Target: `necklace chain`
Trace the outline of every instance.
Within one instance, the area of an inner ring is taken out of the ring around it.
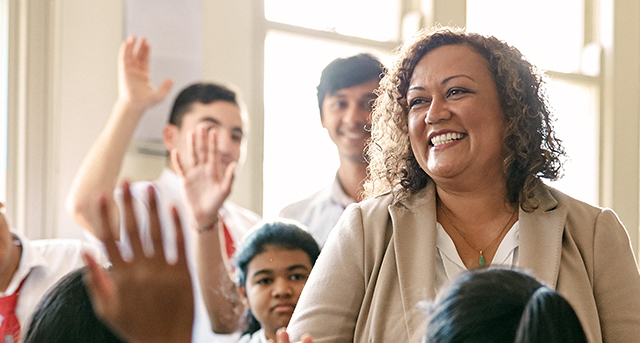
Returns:
[[[440,201],[438,202],[442,209],[445,216],[450,223],[456,231],[470,247],[479,252],[479,257],[478,262],[479,266],[485,266],[485,260],[483,252],[490,248],[493,244],[497,242],[498,240],[509,226],[509,224],[512,220],[516,213],[516,211],[513,212],[503,229],[499,233],[484,249],[479,249],[469,241],[453,222],[448,212],[451,212],[445,204]]]

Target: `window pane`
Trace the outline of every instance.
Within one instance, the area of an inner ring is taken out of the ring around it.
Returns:
[[[393,41],[398,40],[400,0],[324,0],[320,1],[314,0],[264,0],[265,8],[265,16],[267,20],[308,28],[333,32],[345,35],[360,37],[381,41]]]
[[[556,118],[555,128],[558,138],[561,139],[567,155],[567,159],[564,165],[564,177],[557,181],[548,184],[559,189],[575,198],[594,205],[598,205],[598,163],[599,157],[598,152],[599,142],[597,109],[598,105],[598,88],[556,80],[550,82],[547,86],[551,104]]]
[[[540,68],[565,72],[577,72],[580,68],[580,58],[584,40],[584,0],[521,0],[517,1],[509,0],[467,0],[467,27],[469,31],[492,35],[516,47],[531,61]]]
[[[334,42],[307,38],[278,32],[269,32],[265,41],[265,71],[264,160],[263,178],[264,182],[263,215],[267,219],[276,216],[283,207],[295,201],[300,200],[314,193],[332,182],[339,164],[337,153],[334,145],[322,127],[317,102],[316,88],[323,68],[335,58],[353,55],[364,51],[360,48]],[[367,51],[379,57],[383,63],[387,63],[390,58],[375,51]]]

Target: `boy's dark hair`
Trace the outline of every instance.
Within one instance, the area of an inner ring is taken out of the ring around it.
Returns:
[[[384,67],[378,59],[371,55],[366,53],[362,53],[357,55],[345,58],[337,58],[327,65],[322,72],[319,85],[317,87],[318,106],[322,117],[322,104],[324,99],[327,94],[331,94],[341,89],[352,87],[372,80],[380,80],[382,75],[385,71]]]
[[[22,343],[83,343],[87,342],[98,343],[126,343],[119,338],[95,315],[83,278],[86,272],[86,268],[80,268],[64,276],[55,286],[51,288],[38,305],[33,315],[25,337]]]
[[[176,98],[171,111],[169,119],[169,124],[172,124],[180,128],[181,126],[183,115],[189,112],[193,103],[209,104],[215,101],[226,101],[239,106],[239,105],[236,93],[232,90],[222,85],[211,83],[197,83],[189,86],[182,90]]]

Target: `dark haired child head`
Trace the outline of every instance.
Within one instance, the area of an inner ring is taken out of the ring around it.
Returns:
[[[578,318],[570,304],[560,295],[531,277],[521,272],[503,269],[476,269],[463,274],[455,280],[437,296],[435,302],[429,306],[425,343],[509,342],[526,343],[542,342],[551,343],[569,342],[578,343],[587,342],[583,329]]]
[[[83,343],[87,342],[98,343],[125,343],[120,339],[95,315],[83,278],[86,272],[86,268],[80,268],[66,275],[44,296],[33,315],[23,343],[38,343],[42,342],[55,343]]]
[[[245,238],[236,253],[234,260],[238,277],[237,286],[238,292],[245,306],[248,310],[247,319],[249,327],[243,334],[253,334],[262,327],[267,339],[275,339],[276,330],[287,325],[290,319],[306,280],[320,252],[318,245],[311,235],[294,222],[276,221],[260,224]]]

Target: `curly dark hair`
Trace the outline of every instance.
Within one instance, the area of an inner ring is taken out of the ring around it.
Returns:
[[[425,188],[430,178],[419,165],[411,150],[407,125],[408,107],[406,96],[413,71],[418,62],[430,51],[446,45],[466,45],[483,56],[495,83],[501,108],[504,114],[506,131],[503,141],[504,169],[508,202],[520,205],[527,212],[538,207],[533,198],[535,189],[541,182],[541,178],[556,180],[560,175],[562,164],[560,159],[564,154],[564,150],[554,133],[551,114],[545,91],[543,74],[525,58],[517,49],[494,37],[466,32],[460,28],[439,27],[421,32],[399,49],[394,63],[381,81],[378,96],[372,116],[372,138],[367,150],[369,166],[365,190],[367,196],[374,196],[384,192],[392,191],[397,201]]]

